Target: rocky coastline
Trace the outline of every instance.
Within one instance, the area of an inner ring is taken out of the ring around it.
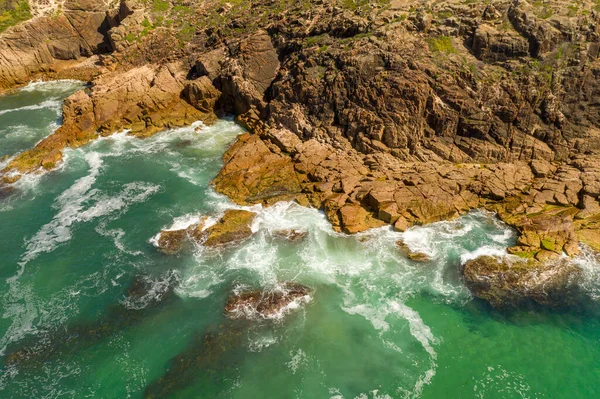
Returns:
[[[259,0],[250,9],[244,4],[213,1],[184,5],[126,0],[112,7],[89,0],[65,3],[60,15],[41,14],[0,34],[0,89],[8,90],[37,78],[76,77],[90,82],[90,87],[67,98],[63,106],[63,126],[34,147],[14,157],[0,173],[4,185],[12,184],[24,174],[52,169],[61,161],[63,148],[80,146],[98,137],[125,130],[140,137],[200,120],[210,125],[218,116],[234,113],[238,122],[247,129],[223,156],[224,166],[213,182],[214,188],[239,205],[270,204],[286,200],[323,210],[335,230],[351,234],[390,224],[396,230],[456,218],[475,208],[489,210],[517,231],[519,237],[506,258],[478,258],[460,267],[471,294],[497,307],[516,306],[527,300],[549,307],[566,304],[581,272],[570,259],[579,255],[582,245],[600,251],[600,11],[593,1],[584,1],[575,9],[558,0],[539,4],[522,0],[481,2],[445,1],[303,1],[293,5]],[[164,234],[164,253],[178,252],[181,240],[198,235],[203,243],[217,245],[250,237],[251,215],[227,215],[213,227]]]

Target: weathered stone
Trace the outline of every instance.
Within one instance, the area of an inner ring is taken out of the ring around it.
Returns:
[[[418,262],[427,262],[431,260],[430,256],[422,252],[416,251],[411,250],[407,244],[402,240],[396,241],[396,245],[404,256],[413,261]]]
[[[195,108],[205,113],[210,113],[214,112],[216,103],[221,93],[212,84],[209,78],[204,76],[187,83],[184,88],[183,93],[184,98]]]
[[[182,248],[187,237],[187,232],[184,228],[183,230],[170,230],[162,231],[157,242],[157,246],[161,252],[168,254],[174,254],[179,252]]]
[[[271,291],[255,290],[232,295],[227,301],[225,308],[225,312],[227,316],[233,319],[237,319],[244,318],[252,320],[261,319],[280,319],[300,305],[309,301],[311,290],[307,287],[298,283],[291,282],[287,282]]]
[[[203,231],[202,235],[203,239],[202,244],[208,247],[216,247],[241,241],[251,237],[253,233],[251,226],[256,214],[252,212],[241,210],[227,210],[217,223]]]
[[[483,256],[467,262],[464,266],[463,275],[465,283],[474,296],[486,300],[494,307],[503,308],[517,307],[529,301],[548,306],[561,306],[572,305],[578,301],[578,284],[582,275],[581,269],[567,260],[563,260],[547,263],[540,262],[536,260],[519,260],[487,256]]]
[[[342,206],[339,210],[339,214],[342,230],[348,234],[353,234],[377,227],[385,225],[383,221],[374,218],[372,214],[359,205],[348,205],[350,204]]]

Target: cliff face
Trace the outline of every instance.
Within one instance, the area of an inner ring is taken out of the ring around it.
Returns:
[[[84,58],[97,54],[106,53],[112,50],[107,35],[108,30],[119,23],[119,8],[107,2],[92,0],[67,0],[52,8],[44,8],[49,6],[32,1],[35,18],[6,30],[0,37],[0,91],[25,83],[41,74],[56,74],[62,69],[71,68]],[[91,71],[82,69],[78,71],[66,72],[76,77],[88,77]]]
[[[65,124],[58,135],[93,139],[96,129],[107,135],[123,127],[139,126],[149,132],[201,115],[232,113],[254,134],[242,136],[224,157],[226,164],[214,182],[216,189],[241,204],[266,203],[292,199],[324,210],[335,228],[351,233],[390,223],[398,230],[455,217],[474,208],[487,208],[518,230],[521,238],[509,251],[529,260],[528,269],[563,255],[576,256],[582,243],[600,249],[600,170],[598,166],[600,143],[600,9],[595,1],[568,2],[559,0],[540,2],[493,0],[488,2],[387,0],[367,2],[355,0],[289,2],[273,0],[228,3],[208,0],[191,5],[158,0],[149,3],[123,2],[118,11],[90,0],[86,3],[66,3],[63,16],[38,18],[3,33],[0,52],[0,88],[21,83],[54,62],[102,53],[95,71],[107,75],[93,80],[90,93],[79,92],[65,103]],[[80,145],[78,140],[50,138],[41,154],[38,148],[22,154],[3,172],[5,182],[22,173],[53,166],[60,157],[39,155],[59,153],[65,145]],[[127,91],[109,87],[128,73],[144,82]],[[186,110],[178,122],[162,121],[170,109]],[[116,101],[128,111],[126,115],[109,106]],[[74,112],[75,104],[88,104],[84,111]],[[157,72],[166,68],[170,71],[166,80]],[[139,101],[145,92],[153,93],[148,101]],[[475,295],[486,297],[479,286]]]

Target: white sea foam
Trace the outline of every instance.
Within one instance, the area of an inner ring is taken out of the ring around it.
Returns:
[[[587,246],[582,244],[581,249],[581,254],[574,259],[574,263],[581,268],[583,276],[583,281],[581,282],[581,286],[585,293],[593,300],[597,302],[600,301],[600,259],[596,252]]]
[[[69,91],[84,87],[85,82],[77,80],[64,79],[60,80],[43,81],[41,80],[31,82],[18,90],[26,92],[44,92],[65,91]]]
[[[44,109],[50,109],[56,111],[54,112],[59,112],[61,108],[62,104],[62,100],[58,98],[51,98],[40,103],[31,105],[24,106],[16,108],[0,110],[0,115],[3,115],[9,113],[27,111],[37,110]]]
[[[51,252],[60,245],[69,241],[72,236],[72,227],[78,223],[86,222],[98,217],[107,215],[113,212],[121,210],[134,203],[142,202],[159,190],[160,186],[148,183],[138,182],[126,183],[118,195],[105,195],[93,187],[103,167],[102,155],[97,152],[90,152],[84,156],[90,168],[88,175],[78,179],[74,184],[57,197],[54,206],[58,211],[52,220],[41,228],[34,236],[27,240],[26,251],[22,257],[20,264],[23,266],[44,252]]]
[[[146,276],[142,277],[144,281],[149,287],[145,294],[139,297],[130,296],[121,302],[126,308],[138,310],[142,309],[154,302],[160,302],[170,291],[180,278],[179,272],[175,271],[170,271],[157,278],[154,278]]]

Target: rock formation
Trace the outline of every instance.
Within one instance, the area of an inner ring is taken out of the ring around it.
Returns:
[[[487,301],[492,305],[499,308],[507,308],[514,307],[530,302],[553,307],[562,307],[578,303],[578,284],[581,280],[581,270],[565,259],[548,263],[543,263],[533,260],[525,260],[484,256],[467,262],[463,271],[465,283],[469,289],[474,295]]]
[[[91,2],[69,7],[57,21],[43,25],[44,16],[10,29],[0,36],[12,59],[24,59],[18,63],[0,59],[0,88],[22,83],[54,61],[98,54],[98,77],[93,79],[90,93],[78,92],[65,102],[65,126],[32,149],[17,156],[3,172],[6,183],[25,173],[56,165],[63,147],[80,145],[100,135],[127,128],[142,136],[164,128],[231,111],[248,131],[224,154],[224,167],[213,182],[216,190],[242,205],[292,200],[324,210],[335,230],[353,233],[389,224],[397,230],[456,217],[476,207],[491,210],[519,232],[518,244],[508,251],[528,260],[529,267],[542,272],[562,255],[577,256],[581,242],[600,250],[600,139],[600,11],[592,0],[568,6],[564,1],[493,0],[488,2],[394,0],[369,2],[337,1],[298,1],[291,5],[265,0],[253,2],[252,7],[209,0],[183,9],[167,2],[164,10],[131,1],[123,2],[119,11],[98,8]],[[82,33],[77,40],[56,41],[70,12],[85,11],[91,22],[102,9],[109,29]],[[42,24],[46,30],[41,37],[35,34]],[[50,37],[49,45],[34,38]],[[475,296],[483,291],[471,288]]]
[[[207,217],[202,218],[199,223],[193,224],[185,229],[173,230],[165,230],[161,231],[156,241],[155,246],[162,252],[166,254],[175,254],[179,252],[188,240],[192,241],[207,247],[220,247],[226,245],[237,243],[251,237],[254,233],[251,228],[252,222],[256,216],[255,213],[243,210],[227,210],[217,222],[207,227]]]
[[[310,299],[310,289],[302,284],[288,282],[272,291],[263,291],[259,290],[244,292],[232,295],[228,300],[225,307],[225,312],[230,318],[237,319],[242,318],[251,319],[280,319],[291,310],[306,302]]]
[[[66,147],[78,147],[98,137],[127,129],[134,135],[144,137],[168,128],[185,126],[199,120],[209,123],[216,120],[212,109],[218,96],[216,90],[206,92],[207,96],[200,105],[202,110],[195,108],[182,97],[184,90],[195,82],[186,80],[185,73],[180,64],[166,64],[158,67],[146,66],[135,68],[123,73],[108,73],[96,79],[90,90],[80,90],[66,99],[63,106],[63,124],[57,131],[40,142],[32,149],[24,152],[15,157],[2,172],[7,175],[4,181],[15,181],[21,174],[34,172],[39,169],[52,169],[62,158],[62,149]]]

